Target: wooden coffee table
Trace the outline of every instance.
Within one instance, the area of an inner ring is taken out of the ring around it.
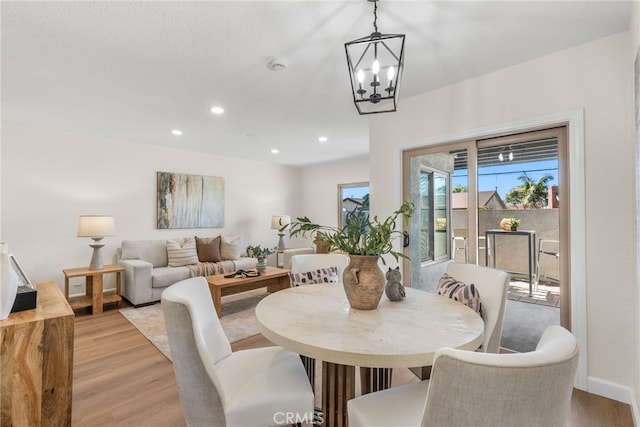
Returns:
[[[224,276],[229,274],[220,274],[206,277],[218,317],[221,317],[222,309],[222,296],[224,296],[261,288],[266,287],[268,292],[274,292],[290,287],[290,281],[288,276],[289,270],[273,267],[267,267],[267,270],[258,277],[238,278],[225,278]]]

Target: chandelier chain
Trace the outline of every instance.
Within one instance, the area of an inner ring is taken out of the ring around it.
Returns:
[[[374,16],[373,27],[374,25],[374,30],[377,34],[378,30],[377,23],[377,1],[374,1],[374,13],[373,11]]]

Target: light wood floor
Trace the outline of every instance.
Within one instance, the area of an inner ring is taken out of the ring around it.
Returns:
[[[74,426],[185,426],[171,363],[118,312],[118,307],[107,307],[104,313],[93,316],[80,311],[76,312],[75,333],[73,402],[72,422]],[[591,427],[613,426],[620,427],[633,426],[631,411],[629,406],[612,400],[575,390],[572,399],[570,426]],[[264,337],[258,335],[232,344],[233,350],[271,345]],[[415,378],[408,370],[394,370],[393,384],[411,381]]]

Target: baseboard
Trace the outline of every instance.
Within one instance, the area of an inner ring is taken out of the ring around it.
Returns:
[[[637,396],[633,389],[632,391],[631,389],[631,403],[630,403],[632,414],[634,425],[635,426],[640,426],[640,412],[639,410]]]
[[[594,394],[614,400],[630,405],[634,408],[635,404],[634,392],[632,388],[616,383],[592,377],[588,377],[588,392]],[[634,416],[637,415],[637,407]]]

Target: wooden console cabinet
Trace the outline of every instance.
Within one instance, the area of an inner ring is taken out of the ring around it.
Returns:
[[[70,306],[55,282],[35,283],[37,290],[37,305],[35,309],[10,314],[6,320],[0,321],[0,426],[71,426],[73,362],[74,314]]]

